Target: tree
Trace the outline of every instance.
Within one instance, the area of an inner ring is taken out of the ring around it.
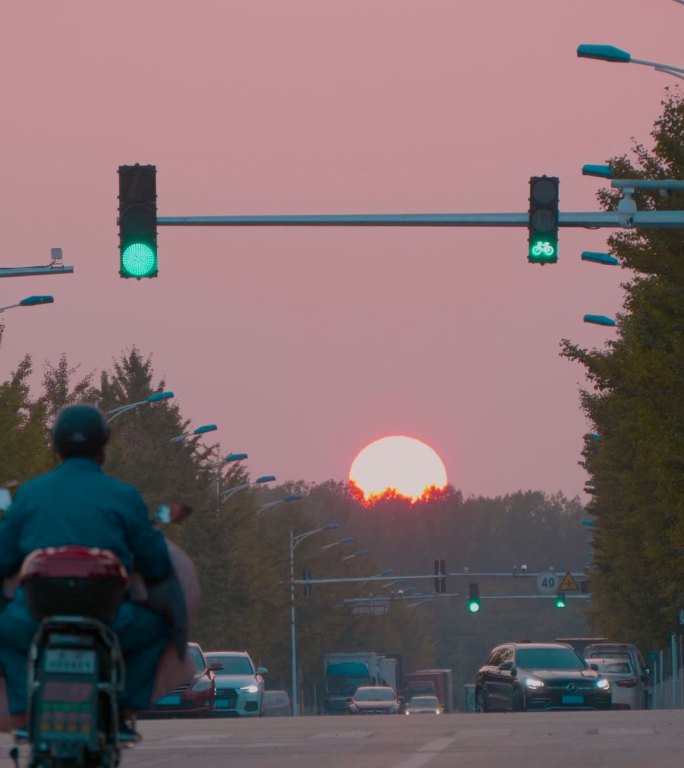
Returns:
[[[676,627],[677,612],[684,604],[684,362],[684,234],[681,229],[627,230],[609,237],[609,246],[627,271],[624,310],[618,315],[617,338],[602,349],[586,350],[564,339],[561,354],[585,367],[589,386],[581,391],[581,403],[598,437],[586,436],[582,462],[589,474],[592,499],[587,510],[595,517],[594,556],[591,584],[593,599],[591,621],[604,635],[657,648]],[[636,143],[632,159],[623,155],[611,161],[617,178],[680,179],[684,174],[684,102],[678,90],[666,94],[661,117],[655,122],[652,151]],[[637,200],[640,209],[684,210],[684,194],[674,191],[664,198],[656,192],[640,191]],[[603,191],[598,197],[604,209],[615,209],[618,194]]]
[[[31,357],[27,354],[11,374],[9,379],[0,385],[0,483],[12,481],[22,482],[48,469],[53,464],[46,428],[46,405],[43,399],[31,400],[29,382],[33,369]]]

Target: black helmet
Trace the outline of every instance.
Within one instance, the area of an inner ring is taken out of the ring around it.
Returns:
[[[58,416],[54,424],[52,433],[54,448],[61,455],[66,457],[75,456],[87,456],[94,455],[106,445],[110,432],[109,427],[103,415],[95,406],[80,404],[65,407]]]

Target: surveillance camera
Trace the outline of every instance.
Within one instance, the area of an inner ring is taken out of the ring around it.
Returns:
[[[61,261],[62,259],[62,249],[59,247],[55,247],[51,248],[51,259],[54,261]]]
[[[529,567],[525,564],[522,564],[520,568],[523,573],[526,573],[528,568]]]

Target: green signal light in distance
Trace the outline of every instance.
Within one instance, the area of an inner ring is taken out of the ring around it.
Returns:
[[[122,269],[127,275],[139,278],[148,276],[155,273],[157,269],[157,258],[155,250],[150,246],[144,243],[130,243],[123,251],[121,258],[121,263]]]
[[[473,600],[468,603],[468,609],[469,611],[474,613],[479,611],[480,610],[480,606],[479,602]]]

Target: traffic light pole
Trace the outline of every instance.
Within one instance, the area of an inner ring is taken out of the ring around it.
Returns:
[[[454,213],[432,214],[390,214],[268,215],[202,216],[157,217],[157,226],[232,226],[236,227],[255,226],[311,226],[315,227],[330,226],[447,227],[514,227],[527,228],[529,224],[529,212],[517,213]],[[626,217],[624,213],[610,212],[559,212],[559,227],[590,228],[684,228],[684,211],[637,211]]]

